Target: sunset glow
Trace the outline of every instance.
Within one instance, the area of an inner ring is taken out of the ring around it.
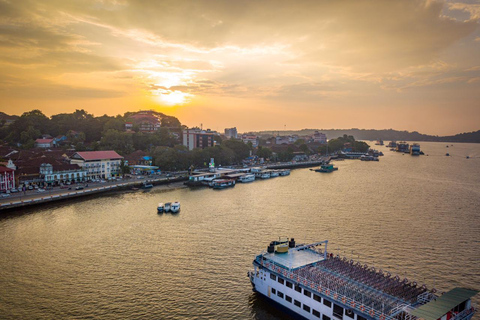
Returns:
[[[480,117],[480,36],[478,3],[470,0],[448,1],[413,0],[386,2],[369,0],[363,1],[225,1],[159,2],[99,0],[65,1],[48,0],[40,2],[27,1],[0,1],[0,53],[1,111],[17,115],[36,107],[48,115],[82,108],[97,115],[106,113],[112,115],[148,108],[170,112],[188,126],[200,123],[219,128],[237,126],[240,131],[283,129],[286,123],[289,129],[314,128],[393,128],[441,135],[477,130]]]

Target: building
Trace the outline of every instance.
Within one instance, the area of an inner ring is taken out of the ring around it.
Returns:
[[[315,132],[312,137],[314,143],[318,143],[325,144],[327,143],[327,138],[325,134],[318,131],[315,131]]]
[[[87,179],[108,179],[121,174],[120,169],[120,165],[123,158],[117,152],[113,151],[89,151],[85,152],[78,152],[73,155],[70,159],[70,164],[76,164],[82,167],[86,172]]]
[[[225,136],[229,139],[237,139],[238,135],[236,127],[232,127],[234,128],[226,128],[225,131]]]
[[[48,185],[59,185],[59,184],[73,181],[77,182],[86,181],[87,177],[87,173],[85,169],[80,166],[76,164],[62,163],[54,163],[53,165],[49,163],[42,163],[40,166],[40,178],[43,179],[43,184]]]
[[[54,145],[54,139],[37,139],[35,142],[35,146],[38,148],[52,148]]]
[[[241,138],[244,143],[247,144],[250,142],[254,148],[258,147],[259,143],[259,139],[258,136],[251,134],[243,134]]]
[[[216,131],[212,131],[209,129],[203,130],[196,128],[191,129],[187,129],[183,131],[183,145],[187,147],[190,151],[196,148],[202,148],[210,147],[215,145],[215,141],[214,137],[219,135]]]
[[[296,135],[292,136],[276,136],[275,139],[275,144],[279,145],[284,144],[293,144],[298,140],[298,136],[294,136]]]
[[[0,166],[0,192],[5,192],[14,188],[15,188],[15,170],[6,167]]]
[[[148,133],[152,133],[160,129],[161,125],[161,119],[158,113],[150,110],[140,111],[136,113],[129,116],[130,121],[125,123],[125,128],[127,131],[132,129],[134,124],[138,126],[140,132]]]

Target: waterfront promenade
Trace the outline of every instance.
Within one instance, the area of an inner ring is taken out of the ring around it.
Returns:
[[[162,176],[141,176],[141,179],[137,178],[124,179],[119,181],[107,181],[103,183],[92,183],[84,184],[82,183],[70,185],[68,189],[61,189],[57,187],[53,189],[42,192],[35,190],[28,190],[25,192],[14,193],[4,198],[0,198],[0,211],[35,205],[67,199],[76,198],[114,191],[121,191],[130,190],[133,188],[140,188],[145,182],[154,185],[161,185],[184,181],[188,181],[188,175],[184,172],[177,172],[170,176],[160,175]],[[292,169],[316,166],[321,164],[325,161],[329,161],[330,157],[323,157],[318,160],[314,161],[288,162],[268,164],[262,165],[269,169],[283,169],[288,168]],[[82,190],[75,190],[79,186],[83,186]]]
[[[37,190],[30,190],[25,193],[22,192],[16,193],[4,198],[0,198],[0,211],[5,210],[51,202],[97,194],[113,191],[130,190],[133,188],[140,188],[145,182],[154,185],[161,185],[184,181],[188,179],[188,176],[184,174],[178,174],[170,177],[165,176],[142,178],[144,179],[135,179],[135,178],[102,183],[74,184],[70,185],[68,189],[64,189],[56,188],[42,192],[38,192]],[[79,186],[83,186],[82,190],[75,190]]]

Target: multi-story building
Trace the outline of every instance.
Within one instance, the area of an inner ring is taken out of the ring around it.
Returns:
[[[85,152],[78,152],[73,155],[70,159],[70,164],[77,164],[83,168],[86,172],[87,179],[97,179],[101,178],[106,179],[116,176],[120,174],[120,165],[123,158],[117,152],[113,151],[89,151]]]
[[[229,139],[237,139],[238,135],[236,127],[232,127],[234,128],[226,128],[225,131],[225,136]]]
[[[203,130],[196,128],[191,129],[187,129],[183,131],[183,145],[187,147],[190,151],[196,148],[204,148],[214,146],[215,142],[214,137],[219,135],[216,131],[212,131],[209,129]]]
[[[87,173],[85,168],[83,168],[77,164],[60,163],[58,164],[42,163],[40,166],[40,177],[43,178],[45,185],[56,185],[72,181],[78,182],[85,181],[87,177]]]
[[[313,141],[313,142],[318,143],[326,144],[327,142],[327,138],[325,134],[318,131],[315,131],[315,132],[312,137]]]
[[[259,142],[258,136],[251,134],[243,134],[241,138],[244,143],[246,144],[249,142],[251,143],[254,148],[255,148],[258,146]]]
[[[125,125],[126,130],[132,130],[133,124],[137,124],[140,132],[152,133],[160,129],[161,125],[161,119],[157,112],[146,110],[148,111],[140,111],[128,117],[133,121],[131,122],[127,122]]]
[[[8,190],[15,188],[15,170],[11,169],[11,168],[0,166],[0,192],[4,192]]]

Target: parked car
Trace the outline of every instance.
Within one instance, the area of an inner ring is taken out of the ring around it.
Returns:
[[[37,191],[38,192],[40,193],[45,192],[45,189],[41,188],[38,188]]]
[[[33,190],[33,186],[31,185],[29,185],[28,188],[28,190]]]
[[[17,190],[19,189],[13,188],[9,191],[12,193],[18,193],[19,191]]]
[[[76,189],[74,190],[82,190],[85,188],[82,186],[78,186],[74,188]]]
[[[10,194],[6,193],[1,193],[0,197],[5,198],[10,196]]]

